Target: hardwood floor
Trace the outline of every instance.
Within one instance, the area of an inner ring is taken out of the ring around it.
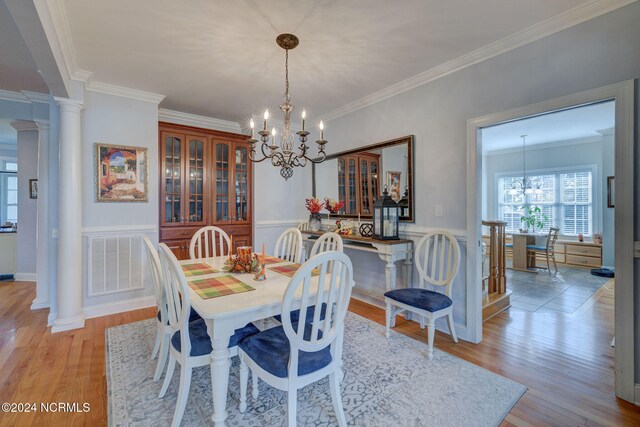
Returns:
[[[437,333],[435,344],[437,348],[528,386],[528,390],[502,424],[515,426],[564,425],[611,426],[640,425],[640,408],[615,398],[613,390],[613,350],[609,345],[613,332],[613,302],[614,290],[611,286],[593,300],[591,305],[572,315],[517,312],[504,312],[485,323],[483,343],[477,345],[464,342],[454,344],[446,334]],[[85,329],[52,335],[46,326],[48,310],[30,311],[29,306],[35,295],[35,284],[26,282],[0,283],[0,402],[30,403],[67,402],[89,403],[91,411],[74,413],[43,413],[38,406],[38,413],[0,413],[0,426],[106,426],[105,328],[153,317],[156,311],[152,308],[87,320]],[[379,323],[384,323],[384,311],[353,299],[350,310]],[[417,324],[405,321],[399,316],[395,330],[422,341],[426,340],[426,334]]]

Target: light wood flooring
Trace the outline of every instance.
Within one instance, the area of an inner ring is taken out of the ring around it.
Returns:
[[[518,312],[504,312],[485,323],[483,343],[477,345],[464,342],[454,344],[446,334],[437,333],[435,345],[440,349],[530,387],[504,421],[503,425],[526,426],[563,425],[605,426],[640,425],[640,408],[615,398],[613,390],[613,350],[609,345],[613,332],[613,304],[614,290],[612,286],[599,295],[588,307],[573,315]],[[26,282],[0,283],[0,403],[89,402],[91,411],[84,413],[58,413],[0,414],[0,426],[106,426],[105,328],[153,317],[156,311],[152,308],[87,320],[85,329],[52,335],[46,326],[48,310],[30,311],[29,306],[35,295],[35,284]],[[350,310],[379,323],[384,323],[384,311],[353,299]],[[396,330],[423,342],[427,335],[417,324],[405,321],[398,317]]]

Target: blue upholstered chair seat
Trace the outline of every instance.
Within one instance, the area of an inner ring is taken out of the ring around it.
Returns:
[[[192,308],[191,307],[189,318],[189,322],[192,322],[201,319],[201,316]],[[157,317],[158,321],[162,320],[161,319],[161,314],[160,310],[158,310]],[[168,325],[168,320],[167,323]]]
[[[315,311],[315,305],[314,305],[307,308],[306,322],[312,324]],[[297,323],[300,319],[300,310],[292,310],[290,317],[292,323]],[[322,303],[320,316],[320,320],[324,320],[326,315],[326,310],[327,306],[326,303]],[[281,315],[277,315],[273,317],[279,322],[283,322],[282,321]]]
[[[290,344],[282,326],[271,328],[251,336],[239,343],[239,347],[257,364],[263,369],[273,375],[282,378],[287,377],[288,373],[288,366],[290,354]],[[328,365],[332,360],[329,346],[317,352],[309,352],[299,351],[298,371],[298,375],[304,375],[318,370]],[[309,340],[311,335],[312,325],[308,323],[305,326],[305,331],[304,336],[305,340]],[[293,329],[297,331],[298,323],[292,323]]]
[[[513,244],[505,244],[505,247],[512,248],[513,248]]]
[[[207,332],[205,320],[201,319],[189,324],[189,332],[191,344],[191,348],[190,357],[199,356],[209,354],[211,353],[212,349],[210,338]],[[230,339],[229,348],[236,346],[244,339],[259,332],[259,329],[249,322],[245,327],[235,330],[234,334]],[[179,352],[181,351],[181,341],[180,332],[175,332],[171,339],[171,342],[174,348]]]
[[[418,288],[405,288],[403,289],[398,289],[386,292],[384,296],[408,305],[431,312],[435,312],[451,306],[453,303],[449,297],[443,294],[429,290]]]
[[[527,249],[529,249],[541,251],[546,251],[546,246],[534,245],[527,245]]]

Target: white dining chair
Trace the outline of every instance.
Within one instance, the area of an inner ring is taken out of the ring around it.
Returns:
[[[280,235],[276,242],[274,250],[274,256],[295,263],[300,263],[302,256],[302,243],[303,239],[300,230],[296,228],[289,228]]]
[[[230,246],[230,239],[226,232],[219,227],[211,226],[207,226],[199,229],[191,238],[189,250],[190,259],[199,259],[220,256],[228,254],[231,249]]]
[[[306,231],[310,230],[310,226],[308,222],[306,221],[299,223],[297,227],[300,231]]]
[[[311,258],[319,253],[330,251],[334,251],[343,252],[343,241],[340,235],[336,233],[332,232],[326,232],[319,237],[314,243],[311,250],[310,254],[310,258]]]
[[[156,303],[158,310],[156,318],[156,327],[157,325],[156,339],[152,353],[152,359],[159,358],[153,378],[154,382],[159,380],[165,367],[169,350],[169,341],[171,333],[171,329],[169,325],[164,287],[164,276],[157,250],[149,238],[144,235],[143,240],[153,283]],[[191,310],[189,321],[200,319],[200,316],[193,310]]]
[[[172,378],[176,362],[180,363],[180,382],[174,415],[171,426],[178,427],[182,419],[188,396],[193,368],[211,364],[212,347],[204,319],[189,322],[190,304],[190,291],[184,274],[176,257],[165,244],[160,243],[160,258],[165,279],[164,283],[165,294],[169,324],[171,331],[169,361],[166,375],[158,397],[162,399],[165,395]],[[229,348],[231,356],[237,355],[237,345],[241,340],[260,331],[250,322],[242,328],[236,330],[234,334],[230,339]]]
[[[286,314],[291,312],[297,295],[302,295],[300,305],[303,312],[311,305],[319,306],[324,304],[328,309],[324,320],[320,320],[320,312],[316,310],[312,322],[292,322],[289,316],[285,315],[281,326],[271,328],[249,337],[239,344],[240,368],[240,411],[245,413],[247,406],[247,385],[249,369],[252,375],[252,397],[258,398],[258,377],[271,386],[288,392],[287,412],[288,416],[288,426],[296,426],[297,390],[329,375],[329,386],[334,408],[339,426],[346,426],[346,422],[339,385],[341,375],[344,322],[353,286],[353,269],[349,257],[342,252],[332,251],[317,255],[305,263],[301,267],[291,279],[283,297],[282,313]],[[319,275],[315,281],[312,274],[314,269],[319,270]]]
[[[427,327],[428,358],[433,359],[433,343],[435,332],[435,320],[446,315],[451,337],[454,342],[458,343],[453,320],[453,302],[451,298],[452,285],[459,269],[460,261],[460,249],[456,238],[450,233],[444,230],[437,230],[427,234],[417,243],[415,251],[415,261],[419,276],[419,287],[398,289],[392,290],[385,293],[386,311],[386,337],[389,338],[390,328],[395,326],[395,317],[399,312],[408,311],[421,316],[420,321],[423,330],[426,322]],[[426,284],[444,290],[443,293],[425,289]]]

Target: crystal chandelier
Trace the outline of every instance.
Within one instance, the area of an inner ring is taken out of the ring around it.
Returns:
[[[522,179],[514,180],[511,188],[509,191],[509,195],[516,195],[521,192],[526,195],[534,194],[542,194],[541,183],[536,179],[531,179],[527,177],[526,170],[526,139],[527,135],[521,135],[523,146],[523,175]]]
[[[288,71],[288,52],[296,47],[300,42],[295,35],[285,33],[279,35],[276,39],[276,43],[285,50],[285,84],[284,103],[279,106],[284,114],[284,124],[279,147],[276,143],[276,132],[275,127],[269,132],[267,124],[269,113],[268,108],[264,114],[264,122],[263,129],[257,133],[260,134],[262,158],[257,158],[256,147],[258,140],[254,138],[254,132],[255,124],[252,118],[250,122],[251,136],[248,140],[250,146],[249,159],[254,162],[260,162],[270,158],[273,166],[281,168],[280,175],[286,179],[290,178],[293,174],[293,167],[305,167],[308,161],[315,163],[321,163],[326,157],[324,147],[327,142],[323,137],[324,124],[321,120],[319,124],[321,138],[315,141],[318,146],[318,157],[314,159],[306,155],[309,148],[306,143],[309,132],[305,130],[305,119],[306,113],[303,109],[301,116],[302,120],[301,130],[295,133],[299,136],[300,144],[294,151],[294,137],[291,126],[291,116],[294,106],[290,101]]]

